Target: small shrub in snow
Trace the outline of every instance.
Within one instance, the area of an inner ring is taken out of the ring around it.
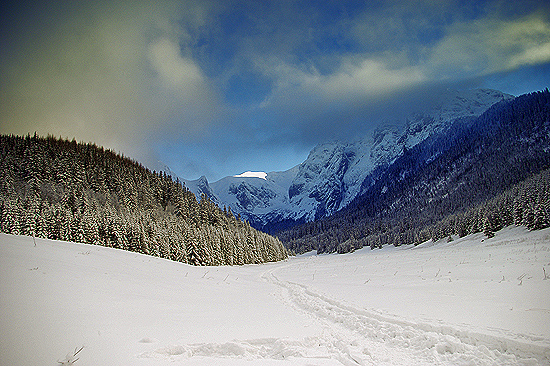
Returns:
[[[77,355],[82,351],[84,347],[83,346],[79,349],[75,348],[75,351],[71,354],[72,353],[67,354],[66,358],[62,361],[59,361],[57,362],[61,365],[66,366],[74,365],[75,362],[79,360],[79,358],[77,358]]]

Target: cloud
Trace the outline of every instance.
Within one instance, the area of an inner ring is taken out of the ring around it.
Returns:
[[[494,0],[474,2],[433,0],[360,2],[175,0],[147,1],[51,1],[26,5],[15,1],[0,21],[0,71],[4,77],[0,86],[0,133],[48,133],[104,145],[144,161],[155,159],[167,160],[175,171],[179,164],[183,177],[198,176],[201,169],[232,174],[247,170],[276,169],[274,164],[297,163],[316,144],[331,139],[350,139],[371,129],[381,121],[396,119],[447,88],[457,84],[468,87],[478,85],[492,77],[550,63],[550,28],[548,6],[535,0],[514,3]],[[263,161],[271,162],[271,169],[260,166]]]
[[[397,109],[390,113],[386,107],[389,100],[395,103],[395,98],[426,80],[418,66],[407,66],[399,68],[391,68],[381,59],[363,59],[354,57],[347,60],[342,61],[340,67],[330,74],[322,74],[314,68],[302,68],[297,65],[274,61],[272,65],[265,65],[265,72],[275,81],[272,92],[257,111],[273,117],[269,119],[259,120],[266,124],[263,129],[274,132],[273,137],[277,144],[286,139],[293,139],[305,144],[310,144],[321,141],[341,138],[345,139],[368,131],[383,113],[385,119],[397,118]]]
[[[550,61],[550,22],[547,14],[540,12],[516,19],[509,20],[490,17],[467,22],[462,22],[454,24],[448,28],[447,33],[430,51],[424,66],[431,77],[438,79],[460,78],[487,75],[511,70],[523,66],[545,63]]]
[[[508,27],[503,30],[503,36],[514,41],[507,45],[507,49],[511,50],[508,65],[510,69],[526,65],[533,65],[545,63],[550,61],[550,22],[548,15],[544,17],[541,13],[536,16],[530,17]]]
[[[184,54],[188,38],[180,22],[196,26],[201,25],[208,3],[170,1],[148,2],[119,1],[115,2],[76,2],[71,7],[55,2],[43,4],[34,12],[21,11],[15,15],[27,23],[37,23],[36,29],[27,30],[16,27],[12,29],[11,43],[15,45],[10,51],[14,54],[0,63],[1,70],[6,79],[1,88],[0,132],[22,134],[37,132],[42,135],[53,134],[85,141],[91,141],[128,153],[141,154],[151,138],[191,138],[208,129],[219,105],[216,95],[211,89],[196,63]]]
[[[463,3],[445,1],[417,1],[408,5],[401,2],[388,2],[364,9],[356,15],[338,19],[339,24],[330,24],[328,33],[334,37],[330,51],[321,57],[310,49],[328,47],[314,40],[326,40],[328,36],[311,39],[309,34],[300,35],[295,29],[288,30],[289,43],[303,47],[278,53],[277,43],[273,47],[274,52],[268,55],[259,51],[253,55],[254,67],[272,80],[272,90],[261,105],[263,113],[273,118],[262,120],[266,130],[273,131],[272,140],[292,139],[305,144],[340,138],[346,139],[365,132],[381,121],[398,119],[426,99],[422,105],[429,104],[436,94],[454,85],[465,87],[478,85],[481,79],[497,74],[501,74],[528,65],[544,64],[550,62],[550,25],[547,13],[535,2],[510,8],[497,2]],[[347,43],[342,41],[335,28],[348,33]],[[306,18],[296,29],[307,28],[311,23]],[[353,45],[341,48],[337,42]],[[331,59],[329,68],[322,68]],[[305,55],[301,49],[309,49]]]
[[[293,58],[275,57],[269,62],[257,62],[275,81],[282,95],[290,89],[299,89],[305,94],[318,94],[323,103],[327,99],[339,100],[348,98],[376,96],[426,82],[447,82],[507,71],[526,65],[550,62],[550,20],[547,12],[540,10],[521,16],[504,16],[501,11],[495,11],[495,2],[471,5],[447,1],[416,1],[408,4],[390,2],[376,9],[367,9],[352,19],[346,19],[347,28],[350,32],[350,39],[358,43],[352,51],[343,54],[337,47],[333,51],[337,58],[337,66],[332,68],[329,73],[321,72],[314,62],[293,62]]]
[[[200,70],[197,66],[191,59],[182,57],[179,44],[165,38],[161,38],[153,43],[149,47],[149,59],[153,68],[166,86],[178,90],[187,90],[192,93],[195,89],[199,88],[204,81]]]
[[[411,66],[393,69],[388,67],[383,60],[367,59],[362,59],[357,62],[349,61],[343,62],[339,69],[331,75],[319,75],[318,73],[302,75],[298,80],[302,80],[301,84],[307,93],[312,93],[316,92],[322,95],[324,101],[333,100],[344,100],[370,98],[386,94],[388,92],[397,90],[420,82],[424,80],[423,75],[417,67]]]

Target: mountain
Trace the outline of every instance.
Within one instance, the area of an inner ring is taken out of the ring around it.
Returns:
[[[185,185],[188,190],[195,194],[198,200],[201,198],[203,194],[207,196],[210,200],[219,206],[220,202],[218,198],[212,190],[206,177],[202,175],[199,179],[195,180],[187,180],[183,179],[182,181]]]
[[[199,197],[203,193],[221,207],[229,206],[233,212],[245,219],[253,226],[264,231],[274,233],[298,224],[329,216],[350,204],[354,198],[363,193],[374,180],[376,176],[407,150],[415,146],[429,137],[447,130],[458,119],[473,118],[480,115],[492,105],[503,100],[509,100],[514,97],[494,90],[480,89],[476,90],[458,91],[449,90],[441,95],[425,110],[414,111],[404,120],[382,122],[381,126],[366,136],[360,136],[353,142],[334,141],[320,144],[314,148],[304,162],[284,172],[269,172],[264,179],[244,177],[226,177],[211,184],[203,177],[195,181],[185,181],[186,187]]]
[[[453,235],[461,236],[482,231],[489,235],[506,225],[520,224],[536,230],[550,225],[550,92],[546,90],[497,103],[477,118],[458,119],[447,128],[430,136],[398,156],[391,164],[363,182],[360,193],[348,206],[331,216],[278,234],[288,247],[298,252],[316,249],[320,252],[344,252],[367,245],[375,247],[385,244],[396,245],[418,243],[431,239],[436,240]]]

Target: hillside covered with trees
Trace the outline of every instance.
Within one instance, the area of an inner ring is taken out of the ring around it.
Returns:
[[[200,201],[179,182],[164,174],[152,172],[134,161],[92,144],[87,144],[51,137],[43,138],[36,135],[23,137],[0,135],[0,230],[5,233],[93,244],[138,252],[196,265],[226,265],[260,263],[285,259],[288,254],[278,239],[251,228],[249,224],[234,217],[230,209],[221,210],[204,195]]]
[[[364,192],[345,209],[328,218],[311,222],[277,234],[288,248],[298,253],[314,250],[321,252],[347,252],[364,246],[379,247],[386,244],[417,244],[429,239],[435,240],[455,235],[464,236],[471,233],[485,231],[488,235],[504,226],[514,224],[524,225],[531,229],[538,229],[550,226],[550,111],[550,93],[548,89],[495,104],[478,118],[457,120],[449,132],[429,138],[413,148],[405,151],[389,166],[375,172],[363,182]]]

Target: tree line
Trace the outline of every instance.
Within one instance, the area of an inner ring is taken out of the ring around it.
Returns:
[[[233,215],[230,208],[221,210],[204,195],[198,200],[183,184],[162,172],[153,172],[133,160],[90,143],[86,144],[53,137],[40,137],[35,134],[26,136],[0,135],[0,230],[5,233],[93,244],[133,251],[196,265],[228,265],[269,262],[287,258],[287,252],[278,239],[256,230]]]

